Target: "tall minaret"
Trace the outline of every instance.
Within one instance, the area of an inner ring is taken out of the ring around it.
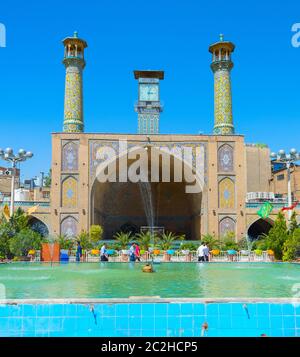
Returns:
[[[211,45],[209,48],[209,52],[211,52],[213,57],[212,60],[211,68],[214,74],[214,134],[219,135],[230,135],[234,134],[234,128],[232,114],[232,108],[231,85],[230,72],[233,67],[233,63],[231,60],[231,54],[234,50],[235,47],[233,43],[224,41],[223,35],[220,35],[220,41]]]
[[[63,40],[64,47],[65,49],[63,62],[66,68],[65,90],[64,113],[64,117],[63,132],[84,132],[83,109],[82,77],[82,72],[85,66],[84,53],[84,49],[87,47],[87,43],[83,40],[78,38],[77,32],[74,32],[73,37],[68,37]]]

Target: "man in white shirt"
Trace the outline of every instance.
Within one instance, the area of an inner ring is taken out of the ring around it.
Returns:
[[[108,256],[105,242],[101,248],[100,253],[100,260],[103,261],[108,261]]]
[[[198,262],[203,262],[205,261],[204,254],[204,249],[205,247],[203,243],[202,242],[200,246],[199,246],[197,250]]]
[[[209,260],[209,249],[206,243],[204,243],[203,253],[204,255],[204,261],[208,262]]]

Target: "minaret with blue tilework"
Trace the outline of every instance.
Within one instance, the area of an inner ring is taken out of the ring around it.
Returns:
[[[63,62],[66,68],[65,87],[64,110],[64,117],[63,132],[84,132],[83,106],[83,94],[82,89],[83,85],[82,80],[82,73],[85,66],[84,51],[88,44],[83,40],[79,38],[77,32],[74,33],[73,37],[68,37],[63,40],[64,47],[65,49]]]
[[[212,61],[211,68],[214,74],[214,127],[213,132],[217,135],[230,135],[234,134],[234,129],[232,111],[232,104],[231,85],[230,72],[233,67],[233,63],[231,59],[231,54],[234,50],[235,46],[232,42],[224,41],[223,35],[220,35],[220,41],[209,46],[209,50],[212,54]]]

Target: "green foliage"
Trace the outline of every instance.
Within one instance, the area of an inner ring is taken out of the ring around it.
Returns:
[[[283,255],[283,247],[285,242],[288,238],[289,235],[285,218],[282,212],[279,212],[275,221],[274,225],[270,230],[265,240],[266,240],[266,245],[267,249],[270,249],[274,251],[274,255],[276,260],[281,260]]]
[[[178,237],[175,233],[171,232],[167,232],[162,234],[159,240],[159,246],[162,250],[166,250],[171,249],[173,244],[175,240],[182,239],[182,236]]]
[[[36,232],[32,231],[29,227],[23,229],[10,239],[9,244],[10,250],[12,254],[19,257],[28,255],[29,250],[34,249],[34,250],[38,250],[41,248],[41,244],[43,240],[42,236]]]
[[[283,261],[292,261],[296,259],[300,254],[300,228],[295,228],[284,243],[283,248]]]
[[[267,239],[267,235],[262,235],[260,239],[257,239],[257,240],[253,242],[252,249],[254,250],[258,249],[263,251],[267,251],[265,250],[269,249],[269,245]]]
[[[55,242],[57,242],[59,245],[61,250],[62,249],[67,250],[72,249],[72,248],[74,244],[74,240],[69,238],[67,235],[57,235]],[[47,240],[51,243],[52,242],[51,239],[49,239]]]
[[[83,249],[88,250],[94,247],[93,246],[90,236],[87,232],[83,231],[77,236],[77,241],[79,241],[82,248]]]
[[[293,211],[291,218],[290,224],[289,226],[289,230],[291,234],[299,227],[297,220],[297,216],[296,211]]]
[[[264,143],[257,143],[254,145],[258,148],[268,148],[268,145]]]
[[[206,244],[209,248],[210,249],[219,249],[220,247],[220,241],[213,235],[207,234],[202,236],[201,241]]]
[[[193,242],[182,242],[180,246],[180,250],[184,250],[195,251],[197,250],[199,243],[197,246],[197,243]]]
[[[228,232],[223,238],[221,242],[221,250],[225,250],[223,251],[230,250],[238,250],[239,248],[237,243],[235,240],[235,236],[234,232]]]
[[[159,238],[155,233],[153,234],[152,235],[150,231],[146,232],[143,232],[136,235],[136,239],[140,246],[142,250],[148,251],[150,246],[154,244],[155,245],[158,243],[159,239]]]
[[[99,243],[97,242],[101,241],[103,233],[103,228],[99,225],[91,225],[90,230],[90,237],[92,242],[95,243]]]
[[[249,248],[249,244],[247,240],[247,237],[243,237],[239,242],[238,240],[237,246],[238,244],[238,249],[241,250],[248,250]]]
[[[52,175],[52,169],[50,169],[48,175],[44,177],[44,186],[47,187],[51,187]]]
[[[22,209],[18,208],[11,218],[7,221],[2,215],[0,222],[0,255],[5,257],[9,259],[13,258],[14,252],[13,254],[10,248],[10,240],[17,234],[28,227],[28,217]]]
[[[117,243],[121,249],[127,249],[133,237],[132,238],[130,231],[129,233],[119,232],[115,234],[114,237],[116,239]]]

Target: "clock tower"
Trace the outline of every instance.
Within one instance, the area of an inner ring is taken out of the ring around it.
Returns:
[[[135,110],[138,114],[138,134],[159,134],[159,124],[160,114],[163,109],[160,100],[159,85],[159,81],[164,79],[164,72],[160,71],[144,70],[146,71],[135,70],[134,75],[135,79],[138,79],[138,100],[135,106]]]

